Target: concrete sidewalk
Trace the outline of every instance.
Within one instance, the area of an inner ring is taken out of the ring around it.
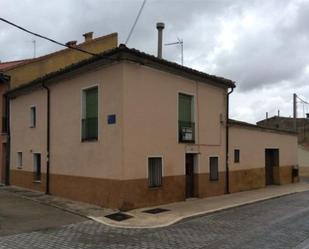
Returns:
[[[118,222],[105,217],[90,217],[93,219],[108,225],[125,228],[155,228],[168,226],[187,218],[201,215],[239,206],[250,204],[256,202],[304,191],[309,191],[309,184],[304,182],[299,183],[282,185],[275,185],[260,189],[240,192],[221,196],[198,199],[198,198],[180,202],[148,208],[136,209],[125,213],[134,217],[120,222]],[[151,214],[142,212],[154,208],[161,208],[171,210],[156,214]]]
[[[107,215],[119,212],[116,210],[106,209],[98,206],[66,199],[50,195],[46,195],[43,193],[12,186],[8,187],[0,187],[0,191],[10,192],[21,197],[38,202],[45,205],[53,206],[65,211],[80,215],[104,224],[111,226],[123,228],[157,228],[171,225],[184,219],[235,207],[250,204],[256,202],[278,197],[304,191],[309,191],[309,182],[303,182],[298,183],[278,186],[277,185],[269,186],[265,188],[254,190],[241,192],[225,195],[200,199],[196,198],[185,201],[152,207],[132,210],[124,213],[133,217],[120,222],[118,222],[105,217]],[[156,214],[151,214],[143,212],[143,211],[155,208],[160,208],[170,210],[168,211]]]

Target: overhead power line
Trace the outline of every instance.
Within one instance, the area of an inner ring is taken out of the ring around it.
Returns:
[[[77,47],[72,46],[64,44],[55,40],[39,34],[31,31],[16,24],[9,21],[5,19],[0,17],[0,21],[4,22],[21,30],[30,34],[41,38],[64,47],[79,51],[93,56],[97,56],[102,57],[98,54],[92,53],[90,52]],[[112,60],[111,58],[105,57],[108,59]]]
[[[140,16],[145,5],[147,0],[144,0],[142,4],[135,20],[131,29],[127,38],[125,42],[125,44],[127,44],[132,34],[137,23]]]

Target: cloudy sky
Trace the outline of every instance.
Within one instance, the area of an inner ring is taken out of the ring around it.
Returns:
[[[199,70],[234,80],[237,84],[237,90],[231,95],[231,117],[250,122],[255,122],[265,117],[265,112],[269,112],[269,116],[277,115],[278,108],[283,116],[292,116],[292,95],[295,91],[303,99],[309,100],[309,0],[172,0],[147,0],[146,4],[131,38],[126,46],[136,48],[152,54],[156,54],[157,36],[155,25],[158,21],[165,22],[164,42],[175,42],[179,36],[184,42],[184,64]],[[0,16],[38,33],[45,35],[64,43],[70,40],[83,41],[82,34],[89,31],[94,31],[95,37],[117,31],[119,35],[119,43],[124,43],[143,0],[0,0]],[[0,23],[0,60],[5,61],[33,57],[33,40],[36,40],[38,56],[60,49],[61,47],[22,32],[4,23]],[[180,63],[180,48],[176,46],[164,47],[163,57]],[[301,116],[308,111],[308,106],[299,105],[297,115]]]

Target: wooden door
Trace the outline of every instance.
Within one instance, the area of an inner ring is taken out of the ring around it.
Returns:
[[[186,168],[186,198],[194,197],[194,154],[186,154],[186,160],[185,164]]]

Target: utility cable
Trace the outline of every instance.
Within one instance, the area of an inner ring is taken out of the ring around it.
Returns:
[[[140,16],[145,5],[147,0],[144,0],[141,6],[136,18],[132,27],[127,38],[125,42],[125,46],[127,44],[132,34],[137,23]]]
[[[46,40],[64,47],[79,51],[90,55],[98,57],[103,57],[98,54],[92,53],[90,52],[77,47],[64,44],[55,40],[39,34],[31,31],[16,24],[9,21],[5,19],[0,17],[0,21],[4,22],[21,30],[28,33]],[[104,57],[107,59],[114,60],[108,57]]]

